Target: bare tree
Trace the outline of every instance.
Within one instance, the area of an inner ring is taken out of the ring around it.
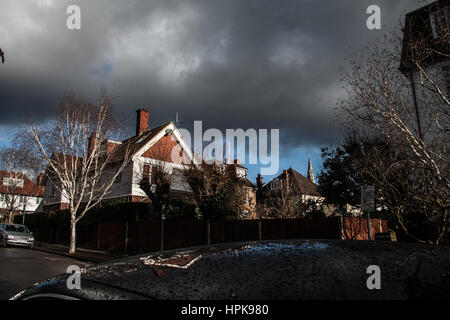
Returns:
[[[289,219],[304,218],[311,212],[317,209],[319,201],[312,198],[307,198],[302,195],[298,187],[295,183],[288,183],[283,178],[280,182],[279,188],[275,190],[266,189],[258,206],[258,211],[261,218],[274,218]]]
[[[447,13],[448,7],[442,7],[440,0],[431,13],[435,15],[437,32],[432,35],[423,30],[416,30],[417,24],[405,25],[405,41],[396,35],[386,36],[385,42],[372,44],[364,54],[350,61],[351,71],[342,75],[349,97],[341,101],[340,108],[354,126],[373,129],[384,137],[386,144],[375,147],[374,155],[361,165],[377,184],[386,205],[401,229],[417,240],[439,244],[447,237],[449,229],[448,209],[449,205],[449,157],[448,153],[450,121],[449,114],[449,93],[446,88],[447,84],[441,69],[435,67],[443,58],[448,58],[449,48],[448,22]],[[434,230],[428,239],[421,239],[411,233],[407,222],[416,219],[416,224],[425,223]],[[403,58],[400,62],[403,51]]]
[[[47,168],[45,174],[52,186],[58,191],[61,201],[67,204],[70,215],[70,225],[71,233],[69,254],[75,253],[76,247],[76,226],[89,210],[98,205],[110,192],[115,180],[129,163],[131,158],[131,148],[127,139],[111,150],[108,146],[108,139],[119,138],[121,134],[121,127],[114,114],[111,100],[103,89],[99,103],[90,102],[71,94],[64,96],[55,109],[55,119],[49,124],[39,126],[30,120],[25,123],[24,130],[17,138],[33,152],[37,164],[45,164]]]

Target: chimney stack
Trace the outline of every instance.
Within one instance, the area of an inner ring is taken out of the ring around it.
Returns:
[[[136,111],[137,113],[137,119],[136,132],[136,136],[138,136],[142,133],[148,130],[149,115],[149,111],[145,109],[140,109]]]
[[[263,178],[261,174],[258,174],[256,181],[257,185],[257,188],[260,189],[262,188],[263,184]]]
[[[44,175],[45,174],[41,173],[37,176],[36,182],[37,186],[41,186],[42,184],[43,179]]]
[[[88,155],[89,157],[92,153],[94,149],[96,141],[96,133],[92,133],[88,140]]]
[[[289,175],[289,174],[288,170],[283,170],[283,172],[285,176],[286,191],[288,191],[290,186]]]

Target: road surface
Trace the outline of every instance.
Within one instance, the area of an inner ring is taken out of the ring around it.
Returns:
[[[60,256],[35,250],[23,248],[16,248],[10,247],[6,248],[0,247],[0,300],[6,300],[17,293],[31,286],[37,282],[44,280],[58,274],[65,273],[68,266],[73,265],[77,265],[81,267],[86,265],[86,263],[67,257]]]

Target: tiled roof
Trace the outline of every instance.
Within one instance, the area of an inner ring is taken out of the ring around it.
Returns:
[[[15,194],[29,196],[36,196],[43,197],[44,193],[44,188],[37,185],[26,176],[21,174],[0,170],[0,193],[5,194],[12,190],[3,184],[3,178],[12,178],[17,177],[24,180],[23,188],[16,187],[14,191]]]
[[[301,193],[307,195],[319,196],[320,195],[318,191],[318,186],[310,180],[295,170],[291,168],[288,171],[289,174],[294,176],[294,180],[297,184],[299,186],[300,190]]]
[[[84,157],[77,157],[69,155],[64,155],[61,153],[53,153],[51,157],[52,159],[58,161],[56,162],[60,162],[60,165],[64,165],[64,160],[68,166],[72,166],[72,163],[75,161],[81,162],[83,158]],[[47,183],[48,177],[53,175],[54,173],[53,169],[49,166],[47,166],[43,177],[42,184],[44,185]],[[67,169],[70,170],[70,168]]]
[[[289,168],[287,171],[289,176],[290,184],[290,185],[295,184],[296,188],[297,186],[300,193],[300,194],[314,196],[320,196],[319,192],[318,191],[318,186],[310,180],[292,168]],[[285,174],[284,172],[276,178],[275,179],[281,180],[285,180]],[[269,183],[264,186],[269,188],[270,184],[271,183]]]
[[[255,188],[255,186],[246,176],[244,179],[244,184],[246,187]]]
[[[119,161],[123,159],[127,150],[128,146],[129,146],[131,154],[133,155],[137,152],[146,144],[165,128],[167,126],[172,122],[169,122],[154,128],[146,131],[137,136],[132,137],[123,141],[118,147],[114,148],[112,152],[113,152],[112,161]]]
[[[163,129],[170,124],[170,122],[141,133],[139,136],[134,136],[121,142],[118,146],[112,149],[110,161],[115,162],[123,160],[128,147],[128,145],[130,149],[131,155],[135,154],[139,150],[154,137]],[[52,159],[63,160],[64,155],[60,154],[53,154]],[[46,173],[44,177],[44,183],[46,183],[48,175],[51,175],[50,167],[47,167]],[[66,160],[68,164],[72,163],[71,155],[66,155]],[[82,161],[83,157],[78,157],[76,161]]]

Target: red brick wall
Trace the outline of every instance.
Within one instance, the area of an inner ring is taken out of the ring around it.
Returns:
[[[170,134],[164,136],[159,140],[150,148],[142,155],[144,157],[168,162],[172,162],[172,150],[177,146],[177,142],[174,140]],[[180,150],[179,156],[182,157],[184,151]]]
[[[365,218],[343,217],[343,234],[344,240],[368,240],[367,223],[367,219]],[[371,223],[371,231],[372,239],[374,239],[375,233],[387,232],[388,224],[387,220],[377,219],[370,219]]]
[[[44,205],[43,210],[43,211],[48,212],[53,211],[64,210],[69,209],[69,204],[65,203],[56,203],[54,204],[48,205]]]

